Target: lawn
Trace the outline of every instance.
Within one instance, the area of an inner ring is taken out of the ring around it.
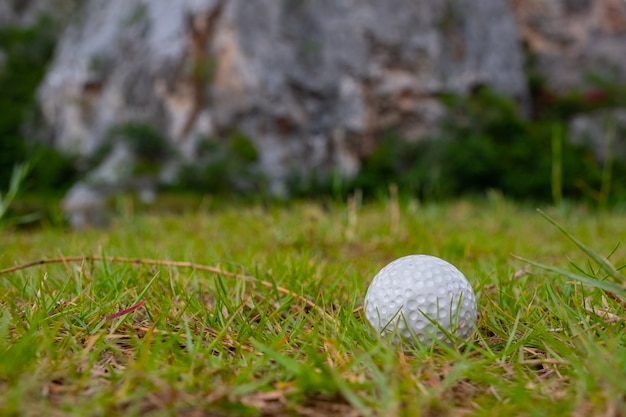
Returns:
[[[137,213],[123,206],[108,230],[71,231],[58,227],[18,231],[5,229],[0,236],[0,270],[45,259],[49,262],[0,274],[0,415],[5,416],[368,416],[503,416],[626,416],[626,307],[616,271],[611,278],[593,259],[531,206],[522,206],[493,195],[487,199],[425,204],[391,201],[363,204],[353,198],[347,204],[306,202],[271,204],[198,205],[178,214]],[[395,258],[416,253],[436,255],[460,268],[472,284],[477,297],[479,316],[476,335],[466,345],[402,347],[371,333],[361,309],[367,286],[378,270]],[[618,269],[626,263],[625,249],[618,245],[626,234],[626,213],[618,208],[599,211],[568,204],[544,211],[599,255],[607,256]],[[584,285],[564,274],[581,276],[593,284],[618,289],[612,292]],[[511,255],[561,269],[560,273],[533,266]]]

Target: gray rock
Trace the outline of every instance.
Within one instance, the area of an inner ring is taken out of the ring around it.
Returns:
[[[128,192],[136,193],[140,200],[146,204],[152,204],[156,199],[156,192],[160,181],[156,175],[144,174],[136,172],[137,162],[138,156],[123,142],[116,142],[109,153],[105,157],[102,162],[85,176],[84,181],[93,191],[98,193],[103,197],[112,196],[119,193]],[[163,172],[167,172],[164,168]]]
[[[135,156],[125,143],[118,142],[115,145],[100,165],[95,168],[88,174],[87,181],[91,184],[97,184],[102,186],[106,186],[110,188],[126,183],[133,176],[136,160]]]
[[[66,215],[71,226],[76,229],[84,229],[94,227],[103,227],[107,225],[106,200],[106,193],[99,189],[83,182],[79,182],[72,187],[68,192],[61,203],[61,208]]]
[[[605,163],[610,158],[626,161],[626,109],[602,109],[589,114],[578,115],[571,120],[568,129],[568,140],[573,143],[588,146],[593,150],[599,163]]]
[[[235,127],[252,139],[259,151],[261,169],[269,176],[274,193],[284,193],[284,180],[294,173],[338,171],[348,176],[358,172],[361,158],[372,150],[381,133],[394,127],[411,140],[430,132],[444,112],[437,96],[450,92],[463,93],[484,84],[524,101],[527,95],[518,35],[508,3],[497,0],[443,2],[439,0],[394,0],[382,1],[346,0],[157,0],[87,0],[82,16],[62,36],[55,59],[39,91],[39,100],[58,147],[69,152],[88,154],[98,147],[111,126],[128,121],[148,121],[166,134],[184,157],[193,161],[200,137],[220,137]]]

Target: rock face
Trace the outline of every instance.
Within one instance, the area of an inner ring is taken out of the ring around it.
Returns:
[[[527,93],[518,33],[508,4],[500,0],[469,1],[413,0],[364,1],[360,0],[147,0],[87,0],[81,16],[66,30],[38,97],[58,148],[87,155],[95,151],[111,127],[127,121],[151,123],[163,131],[186,158],[193,160],[201,137],[220,137],[235,129],[250,137],[259,151],[261,169],[268,174],[274,192],[283,193],[284,180],[293,173],[328,172],[334,169],[348,176],[357,172],[360,158],[371,150],[380,134],[391,127],[399,129],[406,137],[416,138],[428,132],[444,111],[436,98],[443,92],[466,92],[480,85],[487,85],[524,101]]]
[[[564,90],[582,86],[587,75],[596,75],[615,82],[626,83],[626,1],[619,0],[513,0],[512,3],[516,21],[523,41],[529,52],[535,56],[535,71],[545,78],[550,87],[559,90]]]

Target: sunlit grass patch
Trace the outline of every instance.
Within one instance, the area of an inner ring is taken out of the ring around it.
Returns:
[[[609,262],[620,273],[625,257],[618,241],[625,228],[626,215],[618,211],[593,212],[573,205],[548,210],[550,217],[593,252],[582,251],[535,211],[493,196],[486,200],[422,205],[415,201],[337,204],[301,203],[198,210],[180,216],[128,215],[118,218],[109,230],[67,231],[53,228],[21,233],[8,231],[0,237],[0,270],[47,258],[47,263],[0,274],[0,415],[253,415],[601,415],[624,412],[626,369],[625,305],[617,289],[596,282],[623,285],[596,261]],[[479,317],[476,336],[464,346],[403,348],[373,334],[360,311],[367,286],[377,271],[392,259],[412,253],[428,253],[454,263],[471,281],[478,299]],[[549,268],[541,269],[515,259],[512,253]]]

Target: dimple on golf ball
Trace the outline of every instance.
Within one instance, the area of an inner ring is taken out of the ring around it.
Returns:
[[[409,341],[418,341],[427,345],[438,340],[450,343],[447,332],[461,339],[468,339],[473,333],[477,317],[476,301],[471,285],[462,273],[451,264],[437,257],[426,255],[410,255],[395,260],[384,267],[374,278],[369,287],[365,298],[364,307],[366,317],[376,331],[383,335],[394,333]]]

